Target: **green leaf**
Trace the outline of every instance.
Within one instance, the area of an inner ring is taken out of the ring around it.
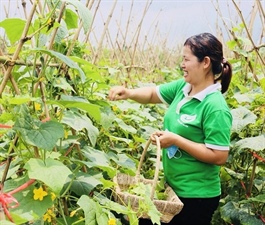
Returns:
[[[65,22],[67,26],[68,29],[71,30],[69,29],[74,29],[78,27],[78,18],[77,14],[70,9],[67,8],[65,11]]]
[[[43,123],[39,121],[32,121],[32,120],[29,116],[25,116],[25,117],[18,118],[14,126],[14,130],[20,131],[23,138],[29,144],[36,146],[45,150],[52,150],[56,144],[57,141],[64,136],[64,130],[62,124],[59,123],[54,121],[50,121]]]
[[[61,107],[68,108],[77,108],[86,112],[94,119],[99,122],[101,117],[100,116],[100,106],[93,104],[90,103],[86,100],[79,98],[73,97],[71,97],[65,100],[61,100],[55,101],[56,100],[47,101],[47,103],[57,105]],[[64,99],[63,95],[62,98],[63,99]]]
[[[237,100],[237,102],[241,104],[245,102],[249,103],[253,102],[254,98],[251,98],[251,95],[247,94],[248,93],[243,94],[235,93],[233,97]]]
[[[28,220],[33,220],[34,217],[42,217],[48,208],[52,207],[53,203],[52,198],[51,200],[51,195],[44,196],[43,200],[42,201],[36,200],[34,200],[33,195],[34,197],[33,188],[29,188],[31,189],[28,191],[18,193],[20,194],[15,194],[16,199],[18,200],[20,204],[18,208],[13,209],[12,212],[18,216],[16,220],[21,220],[24,217],[28,218]],[[16,218],[15,216],[14,219]],[[22,217],[22,218],[18,218],[21,217]]]
[[[64,90],[75,92],[71,85],[68,83],[64,77],[59,77],[58,79],[57,77],[53,85],[54,87],[58,87]]]
[[[248,198],[248,201],[261,203],[265,203],[265,194],[262,194],[255,197],[252,197]]]
[[[94,176],[88,174],[80,173],[76,175],[77,178],[72,182],[71,189],[69,189],[79,196],[81,196],[85,194],[89,194],[94,188],[101,184],[102,184],[102,182]]]
[[[67,30],[67,26],[64,21],[65,20],[62,20],[59,27],[58,28],[57,32],[56,33],[55,42],[57,43],[61,43],[66,36],[69,35],[68,28]]]
[[[98,83],[102,83],[105,82],[104,75],[103,77],[99,70],[95,65],[88,61],[79,57],[74,56],[70,56],[70,57],[74,62],[78,63],[86,75],[89,81],[90,80],[94,81]]]
[[[40,159],[36,159],[32,158],[26,163],[25,167],[28,171],[28,174],[31,179],[35,179],[39,180],[43,182],[51,188],[56,195],[59,195],[68,177],[71,173],[71,172],[62,162],[52,159],[49,158],[44,161]]]
[[[220,211],[222,219],[229,223],[236,225],[261,225],[263,224],[261,220],[259,220],[253,215],[249,214],[248,209],[240,208],[239,209],[239,204],[238,204],[234,202],[229,202],[222,207],[221,207]]]
[[[92,15],[89,9],[83,4],[79,1],[75,0],[66,0],[67,3],[72,5],[75,6],[79,14],[81,20],[82,20],[84,31],[86,33],[88,32],[90,27],[91,27],[92,21]]]
[[[227,42],[227,46],[228,44],[229,49],[233,50],[237,45],[237,42],[235,40],[231,40]]]
[[[246,108],[244,107],[238,107],[240,108],[232,109],[231,111],[233,119],[232,127],[231,131],[234,132],[239,133],[243,128],[249,124],[254,123],[255,123],[257,116],[252,112]]]
[[[16,224],[6,220],[2,220],[4,221],[0,221],[0,225],[16,225]]]
[[[135,169],[136,166],[134,161],[125,154],[116,154],[116,158],[114,157],[112,157],[112,160],[116,162],[116,163],[122,167],[131,169]]]
[[[137,132],[137,130],[133,127],[129,125],[126,124],[122,119],[116,118],[115,119],[115,120],[120,128],[128,134],[129,133],[136,134]]]
[[[85,225],[97,225],[96,216],[96,210],[97,206],[96,202],[92,200],[92,199],[85,195],[81,196],[77,203],[83,210],[85,215]]]
[[[5,30],[5,32],[12,46],[15,42],[19,41],[22,35],[24,28],[26,24],[26,21],[21,19],[15,18],[9,18],[0,22],[0,27],[4,28]],[[30,34],[32,31],[31,27],[29,31]]]
[[[88,160],[91,161],[91,165],[96,166],[98,166],[109,167],[111,163],[109,157],[105,152],[94,149],[90,147],[88,147],[83,151]]]
[[[101,112],[101,122],[100,122],[104,129],[107,130],[113,125],[113,121],[114,121],[116,117],[114,113],[110,111],[104,111],[106,112]]]
[[[236,141],[235,147],[237,147],[241,149],[250,149],[256,151],[260,151],[265,150],[265,135],[260,135],[260,136],[245,138],[237,142]]]
[[[91,120],[88,117],[77,112],[71,111],[69,110],[64,113],[64,114],[61,122],[68,125],[77,131],[79,131],[85,128],[88,134],[88,136],[93,147],[94,146],[95,146],[97,138],[99,133],[98,128],[93,125]]]
[[[30,50],[33,52],[38,52],[42,53],[47,54],[49,55],[57,58],[63,62],[68,66],[73,69],[77,70],[79,72],[81,79],[82,83],[84,83],[86,78],[84,73],[82,69],[74,62],[68,57],[58,52],[51,50],[47,50],[39,48],[38,48]]]
[[[107,214],[104,212],[102,207],[97,203],[96,206],[97,206],[96,209],[96,218],[97,224],[108,224],[108,219],[109,221]]]
[[[224,167],[224,169],[230,176],[239,180],[242,180],[244,178],[245,174],[243,173],[239,173],[232,170],[226,167]]]
[[[46,210],[52,206],[53,202],[50,193],[46,196],[45,195],[42,201],[38,200],[34,200],[33,196],[34,196],[33,190],[36,188],[35,185],[31,185],[26,188],[20,191],[16,192],[13,196],[19,203],[18,207],[12,208],[9,209],[16,224],[26,224],[27,221],[32,221],[41,217],[42,217]],[[28,176],[16,179],[8,180],[4,183],[9,186],[8,191],[11,186],[11,190],[13,190],[18,187],[22,187],[20,186],[26,183],[25,182],[29,180]]]
[[[20,105],[25,104],[23,103],[28,103],[28,102],[37,100],[37,98],[33,98],[28,96],[15,96],[17,97],[12,97],[8,99],[9,104]]]

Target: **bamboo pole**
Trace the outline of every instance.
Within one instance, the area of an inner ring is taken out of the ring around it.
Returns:
[[[28,40],[27,35],[29,28],[31,24],[32,19],[35,12],[38,1],[39,0],[36,0],[34,3],[32,8],[30,14],[23,31],[21,37],[20,41],[17,48],[16,49],[13,56],[12,57],[11,61],[13,62],[13,61],[17,60],[17,59],[22,48],[24,43]],[[8,66],[7,70],[6,70],[2,81],[0,85],[0,96],[2,96],[3,91],[6,85],[9,78],[10,78],[11,74],[14,64],[12,64]]]
[[[113,14],[117,3],[117,0],[115,0],[113,4],[112,8],[108,17],[105,23],[103,31],[99,41],[97,51],[95,53],[94,57],[92,61],[93,64],[95,64],[98,58],[100,53],[101,53],[103,41],[104,41],[104,36],[105,38],[106,32],[107,30]]]
[[[94,54],[94,50],[91,43],[89,41],[89,37],[92,32],[94,36],[93,27],[92,29],[93,25],[93,24],[95,20],[96,15],[98,11],[101,1],[102,0],[98,0],[98,4],[96,6],[94,14],[92,18],[91,26],[88,33],[87,33],[85,38],[84,43],[88,43],[88,41],[91,47],[90,49],[93,54]],[[90,10],[92,7],[92,5],[90,6],[89,4],[89,7],[91,7]]]
[[[152,3],[152,0],[151,0],[149,4],[149,1],[147,1],[144,9],[143,14],[141,18],[140,23],[138,25],[136,33],[136,39],[134,45],[132,57],[131,64],[132,66],[134,63],[134,59],[136,51],[136,50],[139,40],[141,30],[144,19],[149,8]]]

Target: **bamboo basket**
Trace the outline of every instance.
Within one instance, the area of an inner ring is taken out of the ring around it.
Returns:
[[[162,215],[160,221],[164,223],[169,223],[175,215],[176,215],[183,209],[183,204],[170,186],[166,185],[165,187],[165,191],[167,198],[166,200],[160,200],[154,199],[155,190],[157,185],[160,166],[160,154],[161,150],[160,143],[158,137],[156,137],[157,150],[156,167],[154,176],[153,180],[142,178],[140,178],[140,171],[148,148],[151,142],[151,139],[149,139],[145,147],[141,157],[135,177],[120,173],[115,176],[113,180],[116,185],[113,194],[115,201],[125,206],[130,206],[134,211],[138,212],[138,218],[146,218],[150,219],[149,215],[143,212],[139,212],[139,202],[144,201],[143,197],[131,194],[125,191],[131,186],[140,182],[147,184],[151,184],[152,188],[151,189],[151,193],[150,197],[157,209]]]

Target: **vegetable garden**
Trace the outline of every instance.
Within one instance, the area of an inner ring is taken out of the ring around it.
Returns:
[[[163,114],[167,106],[159,105],[141,105],[134,102],[109,102],[107,97],[110,86],[123,84],[129,87],[158,84],[181,77],[181,70],[178,65],[181,60],[181,45],[170,51],[165,45],[147,40],[140,43],[141,26],[152,1],[146,0],[135,35],[128,44],[131,16],[127,15],[127,27],[118,29],[116,37],[110,36],[109,27],[117,1],[113,1],[113,5],[106,20],[101,35],[95,34],[93,26],[101,1],[88,0],[85,2],[76,0],[22,1],[20,6],[24,13],[24,18],[7,17],[0,22],[0,26],[6,33],[0,37],[0,161],[1,187],[0,198],[0,225],[23,224],[69,224],[103,225],[138,224],[137,212],[114,201],[113,196],[114,185],[113,178],[119,172],[134,176],[144,147],[152,132],[161,129]],[[231,149],[228,161],[221,169],[222,195],[219,207],[213,218],[213,225],[261,225],[265,223],[265,48],[264,40],[265,32],[265,20],[264,1],[254,0],[251,16],[246,20],[237,2],[232,0],[233,5],[238,15],[239,23],[232,27],[223,18],[217,1],[211,0],[230,38],[224,43],[227,59],[233,64],[233,79],[229,91],[225,96],[233,115],[233,125],[231,133]],[[151,146],[142,169],[143,176],[152,180],[155,170],[156,148]],[[150,201],[144,201],[138,210],[145,210],[151,217],[153,221],[159,223],[159,214]],[[253,38],[253,27],[256,20],[261,24],[257,42]],[[148,189],[138,187],[133,191],[143,197]],[[97,36],[96,43],[91,42],[91,36]],[[135,3],[131,0],[131,10]],[[160,180],[163,177],[161,167]],[[155,29],[153,36],[157,34]]]

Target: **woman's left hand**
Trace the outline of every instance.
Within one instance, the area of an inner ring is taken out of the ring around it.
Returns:
[[[156,145],[156,140],[155,136],[157,136],[160,142],[160,143],[161,148],[166,148],[173,145],[177,145],[175,144],[177,137],[177,135],[172,132],[168,131],[158,131],[154,132],[151,136],[151,138],[152,144]]]

